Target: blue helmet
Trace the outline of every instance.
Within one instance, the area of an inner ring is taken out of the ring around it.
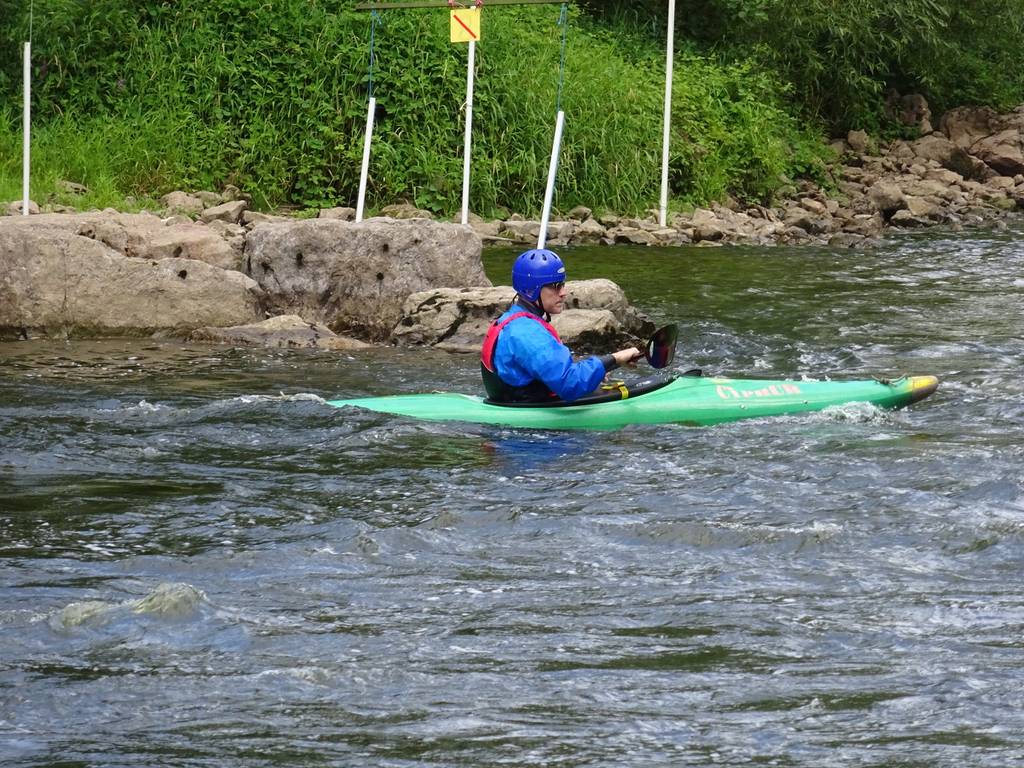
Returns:
[[[512,284],[517,293],[532,302],[538,301],[541,289],[545,285],[566,281],[566,272],[564,264],[558,255],[551,250],[543,249],[533,249],[520,254],[514,263],[512,271]]]

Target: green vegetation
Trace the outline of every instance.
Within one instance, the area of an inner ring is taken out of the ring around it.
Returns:
[[[259,207],[350,205],[356,200],[367,99],[371,15],[335,0],[285,0],[257,7],[242,0],[192,0],[147,4],[116,0],[58,0],[37,6],[33,26],[34,113],[33,197],[60,200],[58,180],[78,182],[92,190],[84,204],[123,206],[125,195],[143,200],[176,188],[213,190],[231,182],[250,194]],[[924,92],[936,110],[963,102],[1008,107],[1024,99],[1024,66],[1018,54],[1024,39],[1024,0],[982,0],[969,4],[945,0],[679,0],[671,174],[674,207],[699,204],[727,196],[765,202],[792,178],[822,178],[826,129],[881,128],[885,89]],[[581,204],[628,214],[654,206],[659,194],[664,2],[594,3],[570,16],[565,77],[560,98],[567,118],[555,204],[562,211]],[[446,10],[383,11],[375,33],[376,64],[371,83],[378,102],[368,204],[373,208],[404,199],[439,213],[454,214],[460,206],[466,47],[449,43]],[[471,208],[486,216],[505,208],[536,215],[542,198],[558,97],[561,33],[558,5],[486,8],[477,56]],[[0,128],[0,200],[20,198],[20,42],[28,35],[25,3],[0,0]]]
[[[1024,60],[1020,55],[1024,41],[1024,0],[776,0],[677,0],[677,24],[684,37],[727,60],[748,58],[792,86],[793,102],[806,115],[821,118],[836,133],[852,128],[885,129],[884,103],[887,90],[925,95],[936,115],[960,105],[987,105],[1000,109],[1012,108],[1024,100]],[[663,26],[665,0],[643,0],[626,4],[616,0],[588,0],[597,14],[608,18],[655,19]]]

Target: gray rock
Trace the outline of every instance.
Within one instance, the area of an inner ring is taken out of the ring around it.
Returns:
[[[489,285],[481,263],[481,239],[470,227],[442,222],[374,218],[358,223],[327,219],[317,219],[259,225],[246,238],[246,271],[267,291],[270,308],[277,314],[296,314],[340,332],[367,339],[386,339],[400,318],[403,303],[410,294],[435,288]]]
[[[350,207],[333,207],[319,210],[317,218],[326,219],[339,219],[347,221],[355,220],[356,210]]]
[[[935,179],[914,179],[900,182],[901,189],[907,196],[930,197],[951,201],[957,198],[960,193],[959,187],[945,184]]]
[[[825,213],[818,215],[800,206],[794,206],[787,210],[783,223],[786,230],[796,227],[809,234],[816,235],[821,234],[829,230],[831,226],[831,218]]]
[[[875,213],[873,214],[855,214],[852,219],[845,223],[842,231],[848,233],[862,235],[868,237],[874,236],[880,233],[885,225],[881,213]]]
[[[588,218],[580,223],[576,228],[573,237],[573,242],[597,242],[606,235],[607,231],[598,221],[592,218]]]
[[[392,330],[391,341],[403,346],[420,345],[443,345],[452,351],[478,351],[490,323],[506,309],[515,297],[515,291],[509,286],[493,287],[444,288],[415,292],[406,299],[402,308],[401,319]]]
[[[899,227],[912,228],[928,226],[931,223],[926,219],[922,217],[916,216],[907,209],[902,209],[895,212],[890,219],[890,224]]]
[[[410,295],[403,307],[401,320],[393,330],[391,340],[400,345],[431,345],[452,351],[478,352],[490,323],[508,308],[515,295],[514,289],[507,286],[484,288],[440,289],[420,292]],[[599,349],[608,352],[608,344],[629,341],[637,337],[646,338],[654,329],[654,325],[627,303],[625,295],[617,285],[607,279],[569,281],[566,309],[552,321],[564,341],[577,352]]]
[[[726,225],[716,213],[710,210],[698,208],[692,214],[689,226],[693,229],[692,238],[694,242],[709,241],[719,241],[725,236]]]
[[[564,311],[552,319],[552,324],[565,344],[571,348],[575,354],[607,353],[629,342],[633,339],[617,316],[611,311],[603,309],[579,309]]]
[[[187,336],[190,342],[212,342],[242,346],[253,346],[279,348],[313,348],[345,351],[370,347],[364,342],[335,334],[323,325],[309,322],[296,315],[287,315],[270,318],[258,323],[224,328],[208,327],[198,329]]]
[[[957,186],[964,181],[964,177],[958,173],[944,168],[929,168],[924,175],[924,180],[929,180],[936,181],[947,187],[952,187]]]
[[[812,198],[806,198],[806,197],[799,200],[799,205],[809,212],[818,216],[822,216],[828,213],[828,208],[825,203]]]
[[[546,234],[546,247],[555,247],[568,244],[574,235],[576,227],[576,222],[572,221],[549,221]]]
[[[0,273],[0,332],[7,336],[95,337],[185,333],[198,327],[238,325],[260,320],[262,292],[254,281],[237,272],[228,272],[201,262],[181,259],[157,261],[123,256],[100,241],[51,227],[0,228],[0,261],[5,267]]]
[[[102,242],[124,256],[154,259],[184,258],[205,262],[222,269],[239,270],[241,266],[240,250],[236,250],[216,231],[185,218],[174,217],[166,222],[150,214],[126,214],[113,212],[39,217],[40,224],[70,232]]]
[[[473,221],[470,225],[484,241],[495,241],[506,240],[509,238],[504,238],[500,235],[502,223],[498,221],[481,221],[477,222]]]
[[[653,234],[644,229],[623,227],[619,226],[608,230],[606,236],[613,242],[617,244],[648,245],[654,245],[657,241]]]
[[[860,155],[873,153],[874,149],[873,142],[865,131],[861,130],[850,130],[846,138],[846,142],[853,152]]]
[[[15,200],[17,201],[12,201],[7,204],[5,214],[8,216],[22,216],[23,212],[23,200]],[[40,214],[40,209],[37,203],[29,199],[28,209],[30,215],[36,215]]]
[[[993,135],[981,139],[972,146],[971,152],[988,166],[1001,175],[1011,177],[1017,174],[1024,173],[1024,140],[1020,128],[1012,127],[1001,131]]]
[[[380,212],[380,216],[383,217],[397,219],[426,219],[431,220],[435,217],[432,212],[419,208],[409,203],[400,203],[386,206]]]
[[[147,242],[138,255],[152,259],[185,259],[201,261],[224,270],[240,271],[242,267],[241,251],[235,248],[223,237],[211,228],[194,224],[165,227],[152,231]]]
[[[987,107],[961,107],[950,110],[941,116],[939,124],[939,130],[956,145],[963,149],[968,150],[980,139],[997,131],[1000,119],[995,111]]]
[[[207,208],[213,207],[219,205],[225,201],[220,194],[210,191],[196,191],[192,195],[199,199],[203,204]]]
[[[540,231],[540,221],[530,221],[510,218],[510,219],[502,223],[499,231],[501,235],[517,243],[534,243],[538,240]]]
[[[203,222],[208,223],[219,220],[231,223],[238,223],[241,219],[243,213],[247,208],[247,203],[243,200],[236,200],[223,203],[206,209],[200,214],[200,218]]]
[[[165,195],[160,198],[160,202],[171,215],[177,213],[189,216],[198,216],[204,209],[204,205],[201,199],[193,195],[190,195],[182,191],[175,191]]]
[[[943,211],[941,207],[923,198],[910,195],[905,197],[906,207],[906,211],[913,217],[919,220],[937,220],[943,218]],[[897,223],[895,220],[895,214],[893,223]]]
[[[79,183],[66,180],[60,180],[57,185],[60,190],[69,194],[78,195],[88,194],[89,190],[86,186]]]
[[[935,161],[942,167],[957,173],[963,177],[982,180],[992,175],[992,171],[981,161],[941,134],[934,133],[916,141],[911,145],[918,159]]]
[[[248,228],[255,227],[256,225],[270,223],[286,223],[295,220],[287,216],[275,215],[249,210],[247,210],[242,213],[241,223]]]
[[[904,208],[906,204],[902,190],[895,183],[880,181],[871,186],[868,192],[868,198],[877,210],[886,216],[890,216],[897,210]]]
[[[867,239],[864,235],[846,232],[841,232],[832,236],[828,242],[829,246],[835,248],[853,248],[863,243]]]

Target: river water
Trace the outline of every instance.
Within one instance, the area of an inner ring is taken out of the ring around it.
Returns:
[[[675,367],[735,376],[863,378],[907,373],[939,375],[940,391],[905,411],[885,413],[862,407],[701,428],[650,425],[608,433],[548,433],[429,423],[330,408],[327,399],[402,392],[479,389],[477,360],[432,351],[380,349],[357,353],[234,349],[152,340],[0,344],[0,761],[6,766],[736,766],[1004,766],[1024,762],[1024,414],[1020,370],[1024,355],[1024,230],[907,238],[870,251],[771,248],[579,249],[565,252],[572,277],[610,276],[656,321],[679,320],[682,338]],[[501,282],[513,252],[487,252],[488,273]]]

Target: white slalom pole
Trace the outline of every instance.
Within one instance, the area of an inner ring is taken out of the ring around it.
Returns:
[[[360,181],[358,193],[355,222],[362,222],[363,216],[371,145],[371,141],[374,123],[376,99],[371,96],[369,101],[364,139]]]
[[[23,189],[22,216],[29,216],[30,180],[30,134],[31,112],[30,106],[31,92],[31,43],[25,41],[23,55],[23,90],[24,94],[23,115]]]
[[[552,152],[550,161],[541,222],[537,248],[540,249],[544,248],[546,239],[548,222],[552,203],[555,179],[560,151],[560,147],[564,123],[564,111],[558,110]]]
[[[661,190],[659,214],[659,222],[662,227],[667,226],[668,186],[668,175],[671,111],[673,72],[675,0],[668,0],[668,6],[666,72],[664,106],[663,139],[661,178]]]
[[[464,226],[468,223],[471,156],[471,140],[474,84],[475,52],[475,40],[470,40],[468,44],[467,87],[464,147],[463,180],[461,222]]]

